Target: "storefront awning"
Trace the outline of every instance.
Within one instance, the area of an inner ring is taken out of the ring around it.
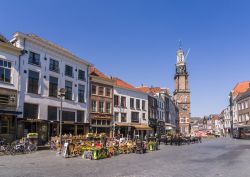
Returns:
[[[0,114],[5,115],[18,115],[22,114],[22,112],[14,111],[0,110]]]
[[[115,123],[116,126],[121,127],[130,127],[131,125],[127,123]]]
[[[134,129],[141,130],[152,130],[152,128],[147,125],[134,125],[132,126],[136,128]]]

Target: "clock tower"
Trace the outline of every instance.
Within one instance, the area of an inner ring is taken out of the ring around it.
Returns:
[[[175,83],[174,100],[179,110],[178,124],[180,132],[180,133],[187,134],[185,133],[190,133],[190,115],[191,117],[190,108],[190,92],[188,84],[188,74],[186,65],[184,52],[181,47],[180,47],[178,51],[177,52],[177,60],[175,78],[174,76]]]

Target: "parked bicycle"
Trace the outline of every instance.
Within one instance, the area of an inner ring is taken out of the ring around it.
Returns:
[[[21,141],[17,141],[13,142],[11,147],[10,154],[13,155],[20,154],[20,153],[24,154],[31,153],[37,151],[37,145],[35,144],[33,144],[26,140],[27,141],[19,142]]]
[[[5,155],[9,155],[10,154],[11,146],[7,143],[6,139],[0,139],[0,153],[3,153]]]

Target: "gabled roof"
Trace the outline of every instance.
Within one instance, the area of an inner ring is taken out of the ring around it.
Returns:
[[[142,86],[140,87],[136,88],[142,92],[146,93],[150,93],[151,92],[149,87]]]
[[[213,115],[212,118],[212,120],[219,120],[219,115]]]
[[[168,94],[169,96],[169,92],[168,89],[157,87],[149,87],[142,85],[143,86],[136,88],[139,90],[145,93],[153,93],[151,94],[163,93],[163,92]]]
[[[101,71],[94,67],[91,67],[90,70],[90,75],[96,76],[106,79],[111,79],[103,73]]]
[[[246,92],[250,87],[250,81],[244,81],[246,82],[241,82],[236,85],[233,90],[233,95],[234,97],[238,96],[238,94]]]
[[[250,96],[250,88],[248,88],[247,91],[244,92],[239,94],[238,95],[236,98],[237,101],[241,101],[242,99],[249,98]]]
[[[126,82],[116,77],[113,77],[112,80],[113,80],[115,85],[122,88],[136,90],[136,88],[130,84],[129,84]]]
[[[143,92],[132,85],[124,81],[119,78],[115,77],[112,77],[112,79],[114,82],[114,86],[115,86],[126,89],[142,93],[146,93],[144,92]]]

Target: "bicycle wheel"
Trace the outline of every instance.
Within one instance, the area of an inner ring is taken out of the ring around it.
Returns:
[[[30,143],[29,148],[31,152],[36,152],[37,150],[37,146],[35,144],[31,144]]]
[[[10,155],[11,153],[11,146],[9,145],[7,145],[4,150],[4,154],[6,155]]]
[[[15,154],[16,156],[16,149],[13,147],[11,147],[10,150],[10,154],[14,156]]]

